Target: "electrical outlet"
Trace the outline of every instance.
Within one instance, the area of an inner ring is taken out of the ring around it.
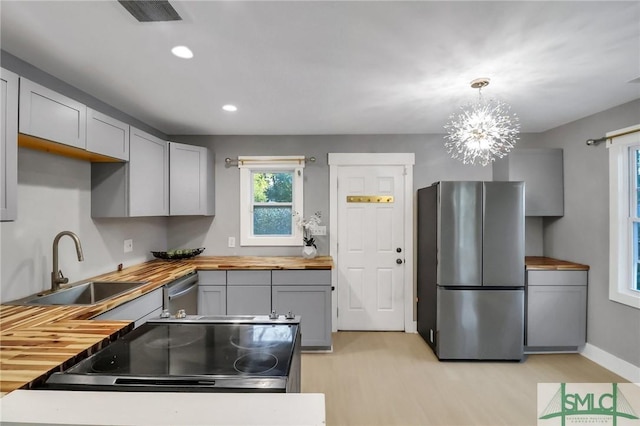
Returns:
[[[124,240],[124,253],[128,253],[133,251],[133,240],[131,239],[126,239],[128,240]]]
[[[326,236],[326,226],[316,226],[311,228],[311,235],[318,236]]]
[[[230,248],[234,248],[236,244],[235,237],[229,237],[228,240],[228,247]]]

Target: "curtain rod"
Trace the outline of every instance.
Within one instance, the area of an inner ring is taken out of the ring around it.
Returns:
[[[239,161],[237,157],[235,158],[231,158],[227,157],[224,161],[226,166],[231,166],[238,165]],[[301,159],[308,163],[315,163],[317,158],[313,156],[311,157],[304,157]],[[282,158],[274,157],[269,160],[272,161],[293,161],[289,158]],[[258,162],[262,162],[265,160],[251,160],[245,159],[241,161],[244,163]],[[299,160],[294,160],[297,161]]]
[[[594,139],[589,139],[586,141],[586,145],[591,146],[596,146],[601,143],[606,141],[609,138],[605,137],[600,137],[602,138]]]

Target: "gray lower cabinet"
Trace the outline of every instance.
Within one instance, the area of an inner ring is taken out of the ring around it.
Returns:
[[[274,309],[280,316],[290,312],[301,317],[302,346],[306,349],[330,349],[332,343],[331,328],[331,270],[228,270],[226,271],[199,271],[199,290],[198,315],[267,315]]]
[[[586,343],[587,282],[588,278],[588,271],[552,271],[527,271],[527,297],[526,338],[525,351],[575,351]]]
[[[227,315],[268,315],[271,311],[271,270],[231,270],[227,272]]]
[[[273,309],[280,314],[292,313],[301,316],[302,347],[309,348],[330,349],[331,342],[331,271],[325,270],[273,270],[272,275],[272,301]]]
[[[127,320],[135,322],[135,328],[141,325],[151,318],[157,318],[161,314],[163,306],[163,289],[161,287],[123,304],[117,307],[92,318],[95,320]]]
[[[0,221],[6,221],[16,220],[17,216],[17,187],[18,115],[18,95],[19,79],[18,75],[4,69],[0,69],[1,96],[0,113],[1,117],[0,130],[1,137],[0,150]]]
[[[198,315],[227,315],[227,310],[226,271],[198,271]]]

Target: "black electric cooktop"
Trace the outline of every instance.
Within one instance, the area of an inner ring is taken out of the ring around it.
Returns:
[[[163,377],[167,376],[218,375],[284,376],[288,374],[298,324],[241,324],[237,323],[215,324],[191,322],[185,323],[146,323],[100,351],[67,370],[66,374],[110,375],[125,376],[129,375]]]

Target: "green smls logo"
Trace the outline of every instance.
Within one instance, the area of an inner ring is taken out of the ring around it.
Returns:
[[[566,393],[566,383],[561,383],[560,387],[542,413],[539,419],[544,420],[556,417],[560,417],[562,426],[565,426],[566,418],[572,416],[602,416],[611,417],[613,426],[617,426],[617,420],[619,417],[633,420],[639,419],[630,404],[619,389],[616,383],[612,383],[612,389],[611,393]]]

